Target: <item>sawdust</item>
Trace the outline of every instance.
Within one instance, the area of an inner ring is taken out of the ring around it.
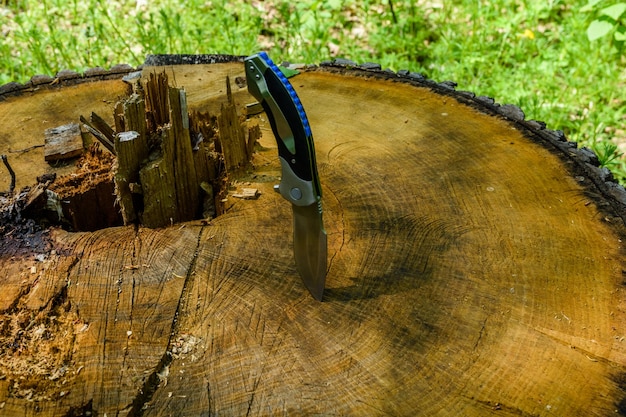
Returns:
[[[185,359],[189,358],[192,362],[197,360],[200,354],[196,351],[199,347],[204,348],[203,343],[203,339],[190,334],[184,333],[179,336],[172,344],[170,353],[174,359]]]
[[[0,314],[0,388],[8,393],[9,397],[25,399],[34,401],[55,400],[66,395],[68,383],[79,374],[81,368],[73,364],[72,357],[76,338],[84,326],[72,308],[67,296],[67,287],[65,286],[48,301],[47,305],[40,309],[33,309],[26,306],[28,296],[37,283],[33,283],[24,288],[12,307]]]
[[[58,194],[60,198],[66,198],[83,193],[95,187],[99,184],[104,182],[113,183],[113,170],[112,168],[115,158],[112,154],[105,152],[97,143],[93,143],[88,149],[78,162],[76,172],[65,176],[60,177],[50,185],[49,189]]]

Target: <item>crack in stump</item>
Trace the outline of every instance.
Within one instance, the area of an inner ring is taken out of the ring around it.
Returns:
[[[479,334],[477,339],[474,344],[473,349],[475,351],[476,351],[485,331],[487,321],[489,317],[488,315],[483,321],[481,328],[479,331]]]
[[[195,268],[200,250],[200,244],[206,228],[206,226],[201,226],[197,239],[196,246],[192,259],[186,273],[185,280],[174,316],[171,327],[170,335],[166,350],[154,371],[148,377],[132,402],[127,417],[139,417],[143,416],[144,411],[148,409],[149,405],[158,389],[162,381],[162,375],[166,374],[166,370],[170,365],[174,359],[171,351],[180,327],[179,317],[182,311],[186,310],[187,304],[187,296],[194,283]]]

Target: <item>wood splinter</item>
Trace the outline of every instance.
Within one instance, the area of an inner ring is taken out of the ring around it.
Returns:
[[[82,116],[80,116],[80,120],[86,130],[90,133],[110,152],[115,155],[114,142],[114,132],[103,119],[94,112],[92,112],[90,119],[92,120],[88,121]]]
[[[118,104],[114,116],[117,133],[114,137],[114,146],[117,159],[115,179],[117,195],[126,224],[138,220],[147,227],[160,227],[205,216],[212,217],[220,212],[215,196],[220,194],[220,178],[227,173],[232,174],[248,166],[254,144],[260,135],[258,129],[246,130],[237,111],[230,87],[230,78],[226,79],[228,104],[222,106],[221,112],[217,117],[198,111],[189,112],[185,89],[169,86],[166,73],[151,74],[141,92]],[[259,197],[256,191],[241,196],[247,199]]]

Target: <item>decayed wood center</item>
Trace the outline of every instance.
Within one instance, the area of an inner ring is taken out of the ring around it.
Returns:
[[[159,229],[125,226],[78,234],[55,229],[48,234],[52,245],[46,252],[2,257],[0,399],[2,415],[118,415],[122,416],[213,415],[605,415],[626,410],[626,319],[624,309],[624,227],[585,178],[572,174],[566,161],[508,122],[425,88],[392,81],[319,71],[305,72],[291,79],[311,121],[324,196],[325,221],[329,239],[329,266],[324,303],[313,301],[296,273],[291,247],[291,209],[272,189],[280,174],[274,139],[264,114],[257,117],[263,134],[253,160],[254,169],[235,184],[259,189],[258,200],[226,199],[224,214],[209,222],[194,221]],[[219,106],[209,87],[244,74],[240,63],[171,68],[178,83],[188,91],[189,107],[201,111]],[[8,146],[16,105],[27,100],[43,101],[52,94],[79,94],[79,88],[70,88],[13,98],[0,103],[1,147]],[[111,81],[88,86],[94,96],[106,95],[116,84]],[[239,104],[253,101],[244,88],[232,87]],[[31,146],[40,136],[35,122],[22,147]],[[67,102],[63,114],[77,114]]]

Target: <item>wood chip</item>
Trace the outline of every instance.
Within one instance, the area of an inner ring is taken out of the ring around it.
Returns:
[[[233,197],[238,198],[245,199],[249,200],[256,199],[260,196],[258,189],[254,188],[243,188],[241,192],[233,194]]]
[[[51,162],[73,158],[81,155],[83,151],[83,142],[79,125],[76,123],[72,123],[45,130],[45,139],[44,156],[46,162]]]

